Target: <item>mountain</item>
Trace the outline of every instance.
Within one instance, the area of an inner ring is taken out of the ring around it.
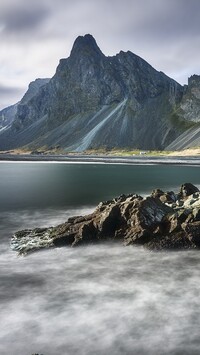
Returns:
[[[15,141],[16,138],[17,140],[16,127],[18,123],[17,117],[21,107],[29,105],[33,97],[36,96],[39,91],[40,88],[49,82],[50,79],[36,79],[36,80],[30,83],[27,91],[21,100],[21,101],[11,106],[0,111],[0,145],[1,149],[10,149],[10,147],[20,147],[20,141],[18,145]],[[8,139],[8,141],[5,145],[5,139]]]
[[[156,70],[144,60],[131,52],[122,52],[112,57],[107,57],[102,53],[93,37],[89,35],[79,36],[75,41],[69,57],[65,59],[61,59],[53,78],[44,82],[36,90],[32,90],[30,96],[30,88],[21,101],[17,105],[13,120],[10,126],[0,132],[0,150],[22,147],[33,149],[41,148],[46,149],[59,146],[67,151],[82,151],[93,148],[128,148],[151,149],[163,149],[170,145],[179,136],[188,129],[195,129],[200,121],[198,101],[198,94],[200,90],[199,77],[195,76],[190,79],[188,87],[182,86],[164,74]]]
[[[196,75],[192,75],[188,80],[188,85],[186,88],[182,99],[175,114],[176,115],[182,118],[182,122],[184,122],[185,127],[184,132],[175,139],[171,144],[166,147],[167,150],[179,150],[187,148],[192,147],[200,146],[200,76]]]
[[[1,111],[0,112],[0,131],[1,131],[7,128],[11,125],[15,118],[17,112],[17,108],[18,104],[19,103],[15,104],[6,108]]]

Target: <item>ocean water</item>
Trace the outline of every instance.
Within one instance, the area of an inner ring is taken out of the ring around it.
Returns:
[[[89,355],[156,354],[191,355],[200,354],[200,276],[199,272],[200,256],[198,251],[155,253],[146,251],[139,247],[125,247],[114,245],[103,245],[78,248],[63,248],[43,251],[24,257],[18,257],[10,248],[9,243],[11,234],[18,229],[55,225],[64,221],[70,216],[89,213],[99,201],[109,199],[123,193],[135,192],[146,195],[155,187],[178,190],[181,183],[190,182],[200,186],[200,168],[187,166],[160,166],[150,165],[142,166],[79,164],[33,163],[0,163],[0,172],[0,317],[1,321],[0,336],[0,355],[27,355],[32,354],[55,355]]]

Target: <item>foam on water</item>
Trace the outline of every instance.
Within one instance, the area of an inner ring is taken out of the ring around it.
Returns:
[[[35,353],[51,355],[74,354],[80,355],[107,354],[155,354],[199,354],[200,344],[199,334],[200,316],[200,277],[199,272],[200,256],[198,251],[190,251],[166,253],[152,253],[141,248],[106,245],[77,248],[63,248],[39,252],[24,258],[17,257],[15,253],[10,251],[5,239],[1,248],[0,262],[1,310],[0,355],[15,354],[25,355]],[[7,214],[7,233],[9,234],[20,225],[35,226],[36,222],[38,226],[56,224],[66,219],[66,212],[61,210],[59,214],[54,211],[38,212],[32,215],[29,211],[23,213]],[[90,210],[69,211],[69,215],[86,213]]]
[[[199,186],[199,168],[171,167],[162,166],[156,167],[122,167],[91,165],[86,166],[80,165],[22,165],[13,163],[1,166],[0,261],[0,317],[2,325],[0,329],[0,355],[29,355],[33,354],[56,355],[125,355],[159,355],[163,354],[176,355],[199,355],[200,345],[199,335],[200,317],[200,276],[199,272],[200,256],[199,251],[190,251],[166,253],[151,253],[140,248],[111,245],[103,245],[78,248],[62,248],[38,252],[23,258],[10,250],[9,243],[10,237],[15,231],[26,228],[43,227],[54,225],[64,222],[70,216],[90,213],[94,207],[84,208],[80,206],[94,206],[101,200],[107,200],[121,193],[135,192],[145,194],[157,187],[167,190],[177,190],[181,183],[191,181]]]

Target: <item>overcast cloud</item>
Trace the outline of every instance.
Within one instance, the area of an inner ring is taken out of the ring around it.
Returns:
[[[25,92],[29,83],[38,77],[52,77],[60,58],[69,56],[71,48],[76,37],[88,33],[93,35],[102,51],[107,55],[113,55],[122,50],[130,50],[143,58],[158,70],[162,71],[182,84],[187,83],[187,78],[193,74],[200,74],[200,0],[194,0],[82,0],[0,0],[0,41],[1,45],[0,56],[0,108],[17,102]]]

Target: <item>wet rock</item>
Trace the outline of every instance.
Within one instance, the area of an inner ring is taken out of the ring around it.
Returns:
[[[196,245],[191,241],[187,238],[186,233],[185,234],[183,230],[179,232],[173,233],[166,236],[162,236],[161,238],[156,238],[152,239],[149,243],[145,244],[145,247],[151,250],[157,251],[164,250],[176,250],[195,249]]]
[[[140,201],[140,205],[138,206],[138,210],[136,214],[136,219],[137,217],[136,223],[139,223],[146,228],[150,228],[154,226],[162,221],[164,216],[169,213],[173,213],[173,210],[169,207],[160,201],[151,197],[147,197],[144,201]]]
[[[199,192],[197,193],[193,193],[192,195],[188,196],[186,200],[185,200],[183,205],[185,209],[186,208],[192,209],[196,208],[200,208],[200,194]]]
[[[180,200],[177,200],[176,203],[177,208],[178,207],[182,207],[184,205],[184,201]]]
[[[159,198],[161,202],[171,204],[176,202],[177,198],[176,194],[172,191],[163,192],[163,191],[159,189],[156,189],[152,191],[151,196],[155,198]]]
[[[167,231],[168,233],[172,233],[172,232],[174,233],[179,231],[180,229],[181,223],[178,217],[178,214],[176,213],[172,215],[170,215],[170,216],[166,218],[166,225],[168,226]]]
[[[193,213],[193,220],[196,221],[200,221],[200,208],[196,208],[196,206],[193,210],[192,215]]]
[[[93,222],[91,220],[89,223],[85,223],[82,225],[80,227],[78,232],[75,236],[72,246],[91,244],[93,244],[97,242],[97,230],[95,227]]]
[[[128,230],[130,231],[128,232],[127,232],[124,238],[124,244],[125,246],[137,244],[140,245],[144,245],[144,244],[149,242],[154,236],[153,232],[152,232],[149,230],[138,227]]]
[[[151,196],[155,198],[159,198],[165,194],[164,191],[163,191],[160,189],[154,189],[151,194]]]
[[[197,187],[190,183],[185,183],[181,185],[180,191],[178,195],[178,199],[185,199],[189,196],[190,196],[195,193],[200,191],[199,190]]]
[[[164,192],[158,189],[154,190],[150,196],[144,198],[135,194],[122,195],[112,200],[101,202],[91,214],[84,216],[77,216],[69,218],[67,222],[61,224],[55,227],[45,228],[38,228],[16,232],[12,238],[11,243],[12,248],[20,254],[26,254],[43,248],[69,246],[73,247],[103,242],[107,241],[111,242],[120,242],[124,245],[129,245],[140,244],[152,250],[200,248],[200,207],[198,207],[200,202],[200,194],[197,188],[191,184],[183,184],[179,194],[181,196],[183,203],[178,206],[173,202],[170,208],[168,201],[174,201],[177,197],[174,192]],[[192,195],[186,195],[192,191]]]
[[[200,221],[196,221],[192,223],[185,224],[185,228],[184,228],[188,239],[198,247],[200,247]]]
[[[16,251],[18,251],[19,254],[24,255],[28,253],[33,252],[39,249],[48,248],[53,247],[53,239],[51,236],[51,228],[36,228],[32,230],[30,230],[26,229],[15,233],[13,237],[12,238],[11,244],[11,248]]]
[[[121,215],[121,213],[120,208],[118,204],[116,204],[104,212],[99,221],[96,225],[98,229],[101,236],[108,236],[112,237],[115,232],[119,227],[123,225],[124,221]]]

